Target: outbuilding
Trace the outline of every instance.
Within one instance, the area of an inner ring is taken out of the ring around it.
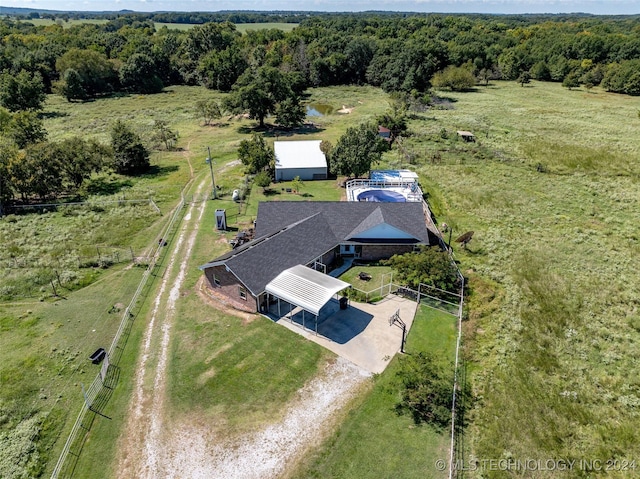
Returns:
[[[308,140],[306,141],[278,141],[274,142],[274,148],[276,161],[275,168],[275,177],[276,181],[289,181],[297,177],[303,180],[320,180],[327,179],[328,170],[326,157],[320,148],[321,140]]]
[[[460,138],[461,137],[464,141],[469,142],[475,142],[475,137],[473,133],[468,131],[460,130],[456,132]]]

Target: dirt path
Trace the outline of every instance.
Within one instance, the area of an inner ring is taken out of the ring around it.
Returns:
[[[286,408],[287,412],[282,420],[248,436],[232,439],[223,439],[216,436],[206,424],[184,423],[173,425],[164,422],[167,415],[165,410],[167,363],[176,302],[179,298],[190,256],[205,209],[205,202],[190,204],[183,220],[157,295],[154,301],[150,319],[144,334],[141,354],[134,379],[134,389],[126,423],[118,447],[115,477],[148,479],[163,478],[182,478],[266,479],[276,477],[324,437],[335,413],[345,406],[365,380],[369,374],[347,361],[339,358],[334,362],[326,364],[322,373],[302,388]],[[196,195],[206,188],[206,179],[199,182]]]
[[[170,336],[176,301],[186,273],[186,269],[190,255],[205,208],[205,202],[190,204],[184,217],[179,236],[171,253],[160,288],[154,302],[151,317],[144,334],[143,349],[134,380],[134,392],[122,441],[118,449],[120,454],[117,463],[118,477],[154,478],[162,476],[158,459],[161,446],[162,420],[163,416],[166,374],[166,366]],[[198,186],[197,194],[204,189],[207,180],[202,180]],[[173,284],[169,286],[169,281],[174,275],[176,268],[180,268]],[[196,224],[191,225],[194,213],[197,214]]]

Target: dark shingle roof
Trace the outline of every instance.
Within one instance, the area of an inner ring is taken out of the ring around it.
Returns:
[[[262,293],[267,284],[284,270],[299,264],[307,264],[343,242],[348,242],[351,237],[384,223],[388,224],[405,232],[414,237],[418,243],[430,244],[421,203],[313,202],[264,202],[259,204],[256,226],[256,239],[217,258],[200,269],[224,263],[254,295]]]
[[[429,238],[421,202],[390,203],[372,202],[264,202],[259,204],[256,226],[256,236],[272,234],[291,224],[318,213],[326,217],[329,226],[336,237],[343,241],[355,235],[356,227],[363,224],[363,229],[357,228],[359,233],[384,222],[410,234],[422,243],[429,244]]]

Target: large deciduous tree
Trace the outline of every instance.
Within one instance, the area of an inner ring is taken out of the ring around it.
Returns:
[[[42,200],[50,196],[55,196],[63,190],[63,177],[60,173],[60,166],[57,161],[52,161],[50,154],[50,147],[48,143],[38,143],[29,146],[25,149],[25,153],[23,167],[29,173],[23,185],[23,193],[31,194],[35,194]]]
[[[248,110],[250,117],[258,120],[260,127],[264,127],[264,120],[267,115],[275,113],[279,103],[287,99],[299,103],[299,95],[291,86],[299,87],[290,77],[274,67],[264,66],[251,71],[246,71],[238,80],[226,102],[229,109],[241,112]]]
[[[273,149],[268,146],[261,135],[254,133],[250,140],[243,140],[240,144],[238,151],[239,160],[247,167],[247,173],[251,174],[255,174],[265,170],[271,170],[275,162],[275,155]]]
[[[453,91],[464,91],[472,89],[476,85],[476,80],[470,68],[464,67],[449,66],[442,71],[435,74],[432,80],[432,84],[434,88],[444,89],[447,88]]]
[[[382,153],[388,149],[388,145],[378,134],[378,130],[377,125],[370,123],[363,123],[356,127],[351,127],[347,129],[344,135],[342,135],[332,150],[329,158],[331,171],[339,175],[351,176],[356,177],[363,175],[369,171],[372,164],[380,160]]]
[[[206,88],[229,92],[234,84],[246,69],[248,65],[243,56],[239,48],[234,45],[224,50],[208,52],[200,61],[198,67],[198,74],[200,81]]]
[[[291,128],[299,126],[303,124],[306,117],[306,109],[300,102],[297,97],[292,96],[281,101],[276,108],[276,122],[280,125],[287,128]]]
[[[90,178],[92,173],[101,171],[105,166],[110,155],[108,148],[99,143],[94,140],[85,140],[77,136],[55,143],[49,143],[49,155],[50,161],[58,165],[58,167],[63,176],[65,189],[70,192],[74,192],[78,190],[86,179]]]
[[[32,110],[30,111],[41,110],[45,99],[45,94],[42,76],[37,72],[33,74],[23,70],[16,75],[9,73],[4,73],[0,78],[0,105],[11,111]]]
[[[112,91],[117,83],[117,75],[112,63],[107,59],[105,55],[94,50],[86,50],[73,48],[60,57],[56,62],[56,68],[63,78],[62,83],[58,85],[59,91],[64,92],[66,88],[65,81],[66,72],[70,69],[75,70],[78,75],[81,86],[87,96],[93,96],[106,93]],[[74,99],[69,97],[65,95],[69,99]]]
[[[164,86],[162,81],[157,73],[156,67],[152,58],[145,54],[137,53],[130,56],[128,60],[122,65],[119,74],[121,84],[126,90],[147,94],[161,92]]]
[[[13,196],[13,190],[14,188],[10,178],[10,165],[12,161],[18,154],[18,147],[10,140],[1,136],[0,137],[0,218],[4,215],[6,204],[10,201]]]
[[[70,68],[65,70],[62,76],[62,80],[58,85],[58,92],[70,102],[77,100],[85,100],[88,98],[88,94],[84,87],[82,78],[78,72],[74,68]]]
[[[7,128],[6,135],[10,138],[17,144],[19,148],[24,148],[28,145],[44,141],[46,140],[47,134],[42,121],[34,111],[18,111],[12,115],[12,119]]]
[[[229,22],[217,23],[212,22],[201,25],[197,25],[187,33],[179,48],[178,62],[180,72],[184,81],[189,84],[195,84],[198,80],[198,65],[203,57],[213,52],[220,52],[230,47],[241,34],[235,30],[235,25]]]
[[[117,120],[114,124],[111,130],[111,144],[113,151],[113,165],[116,172],[127,175],[134,175],[142,173],[148,170],[150,165],[149,160],[149,154],[142,142],[138,134],[133,131],[131,127],[121,120]]]

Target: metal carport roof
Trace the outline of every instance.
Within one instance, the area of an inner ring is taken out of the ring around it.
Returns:
[[[266,292],[308,311],[317,316],[324,305],[338,292],[350,286],[350,284],[343,281],[324,274],[302,265],[296,265],[282,272],[268,284],[265,289]]]

